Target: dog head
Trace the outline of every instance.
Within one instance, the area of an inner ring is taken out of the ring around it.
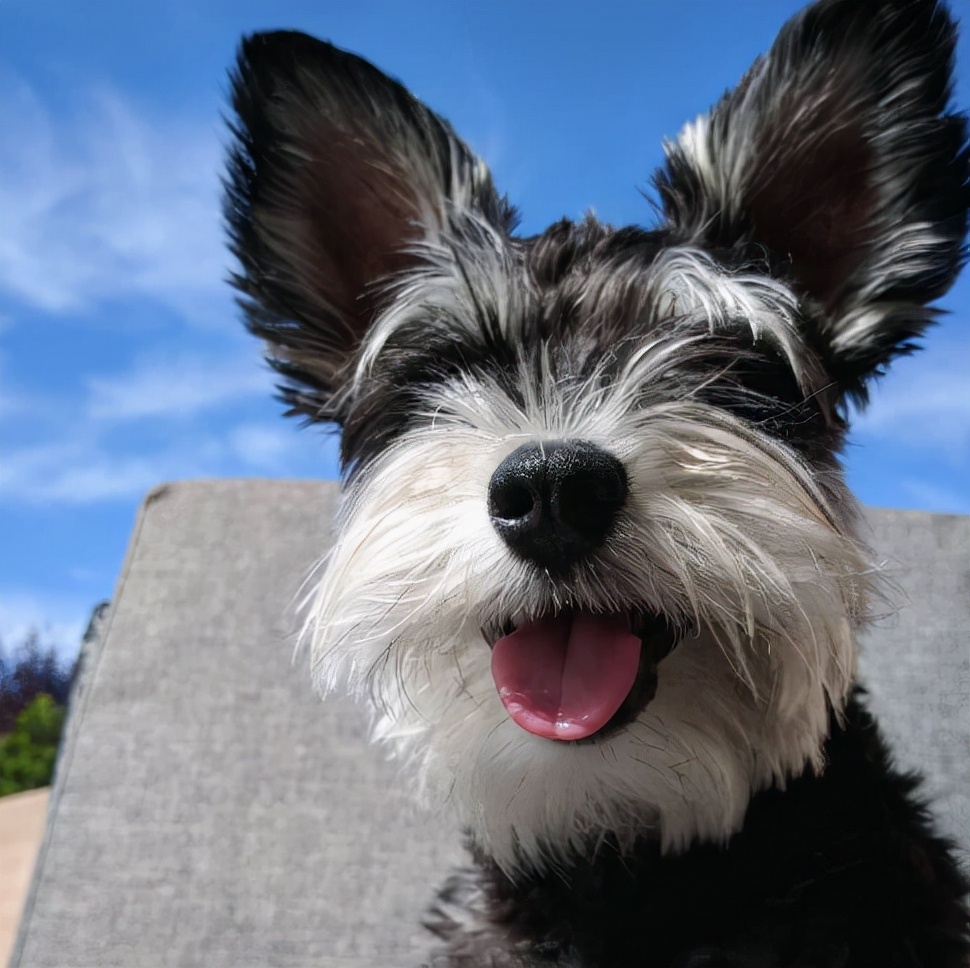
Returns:
[[[482,163],[445,122],[370,63],[299,33],[261,34],[244,41],[234,79],[235,134],[227,196],[227,216],[250,330],[267,341],[292,414],[340,424],[346,489],[335,543],[310,608],[313,673],[324,692],[340,685],[371,697],[378,711],[376,733],[413,761],[428,793],[452,801],[478,844],[508,870],[594,849],[599,840],[655,837],[666,850],[727,837],[739,827],[752,793],[819,763],[830,714],[842,708],[855,674],[854,632],[869,609],[873,570],[853,531],[857,511],[838,464],[847,401],[864,401],[867,382],[932,322],[931,302],[946,291],[961,266],[967,222],[967,157],[963,119],[947,113],[955,30],[940,4],[878,5],[823,0],[794,19],[733,92],[667,146],[667,165],[655,177],[664,218],[651,230],[563,220],[534,238],[515,235],[516,215]]]

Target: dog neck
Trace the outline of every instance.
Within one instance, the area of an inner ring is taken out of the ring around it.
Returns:
[[[715,958],[703,964],[785,964],[785,952],[814,953],[816,965],[842,964],[840,957],[858,944],[872,946],[874,963],[890,963],[901,939],[920,931],[921,910],[949,911],[950,936],[937,938],[940,965],[960,965],[961,913],[951,899],[968,888],[948,859],[946,842],[932,835],[923,811],[908,798],[917,782],[893,770],[883,740],[860,699],[861,689],[851,698],[842,718],[832,717],[831,734],[825,745],[826,769],[821,775],[809,768],[783,791],[772,787],[752,799],[743,827],[726,846],[699,843],[681,854],[662,853],[656,841],[644,840],[623,854],[607,839],[587,858],[538,873],[505,874],[479,850],[471,848],[478,866],[475,889],[465,891],[507,943],[530,939],[528,953],[564,964],[594,964],[603,968],[696,964],[699,957]],[[427,925],[444,939],[449,938],[450,914],[462,887],[454,881],[442,892],[441,919]],[[891,871],[873,894],[873,868]],[[783,907],[791,914],[782,923],[772,914]],[[885,911],[896,911],[899,918],[888,923]]]

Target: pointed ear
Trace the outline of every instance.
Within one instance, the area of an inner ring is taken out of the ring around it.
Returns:
[[[964,117],[947,113],[956,30],[944,6],[935,0],[916,0],[907,4],[820,0],[784,26],[771,50],[709,114],[686,127],[677,142],[667,146],[667,164],[656,181],[673,234],[685,243],[732,250],[738,259],[766,252],[775,273],[786,278],[805,299],[807,334],[846,393],[864,397],[863,381],[896,354],[907,350],[934,316],[927,304],[947,291],[963,263],[968,201],[968,158]]]
[[[489,172],[442,119],[428,110],[399,84],[362,59],[298,32],[279,32],[253,35],[242,43],[231,85],[234,120],[224,209],[233,252],[242,267],[232,280],[240,291],[250,330],[268,342],[271,362],[288,380],[281,392],[291,411],[315,420],[339,419],[339,393],[360,343],[381,303],[381,281],[418,263],[417,244],[448,232],[453,219],[470,210],[501,232],[511,232],[515,213],[494,189]]]

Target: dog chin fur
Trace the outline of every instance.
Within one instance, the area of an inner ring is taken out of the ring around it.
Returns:
[[[768,440],[695,403],[673,403],[642,410],[630,410],[632,374],[608,388],[605,401],[581,385],[570,400],[550,379],[541,404],[514,411],[495,389],[481,384],[445,387],[427,402],[430,422],[377,459],[352,485],[310,617],[314,672],[323,691],[342,685],[373,698],[381,712],[375,733],[415,763],[433,803],[450,798],[475,839],[505,869],[565,859],[570,852],[594,849],[599,836],[613,833],[621,842],[648,833],[669,849],[681,850],[695,839],[723,841],[740,826],[750,795],[817,762],[830,707],[841,708],[856,668],[852,634],[869,601],[871,573],[864,550],[850,537],[855,508],[846,494],[827,496],[811,476]],[[510,720],[495,690],[482,630],[501,616],[538,615],[567,606],[614,612],[634,602],[682,619],[681,642],[659,666],[657,696],[629,726],[586,744],[556,743],[529,734]],[[510,557],[487,519],[485,492],[493,468],[523,440],[564,437],[608,442],[631,473],[631,496],[610,547],[567,584],[550,582]],[[639,358],[635,379],[649,385],[654,370]]]
[[[964,262],[970,185],[965,119],[948,108],[956,30],[943,3],[869,4],[821,0],[792,20],[737,87],[666,146],[667,164],[655,177],[663,218],[653,230],[564,220],[531,239],[516,235],[516,214],[484,165],[445,122],[365,60],[298,33],[259,34],[244,40],[233,82],[236,117],[225,208],[249,328],[267,343],[292,414],[341,425],[345,488],[333,549],[307,602],[306,638],[319,691],[349,690],[373,703],[376,736],[409,764],[428,803],[450,806],[468,832],[478,872],[442,894],[438,933],[449,941],[450,965],[668,965],[958,966],[967,951],[966,884],[859,703],[854,639],[882,592],[839,462],[850,403],[865,404],[868,384],[923,333]],[[575,617],[662,629],[663,649],[640,654],[652,691],[635,686],[610,722],[575,741],[558,741],[520,726],[502,702],[492,656],[499,639]],[[525,474],[515,455],[529,452],[526,511],[496,511],[500,474]],[[873,811],[893,820],[879,836],[865,833]],[[784,855],[790,884],[779,886],[775,857]],[[884,953],[907,950],[912,960],[886,962]]]

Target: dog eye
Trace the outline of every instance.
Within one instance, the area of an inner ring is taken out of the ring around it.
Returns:
[[[817,401],[811,396],[807,397],[788,364],[779,357],[744,352],[732,355],[718,353],[718,360],[709,359],[705,362],[714,376],[703,378],[696,397],[737,417],[799,449],[806,449],[826,430],[826,421]]]

